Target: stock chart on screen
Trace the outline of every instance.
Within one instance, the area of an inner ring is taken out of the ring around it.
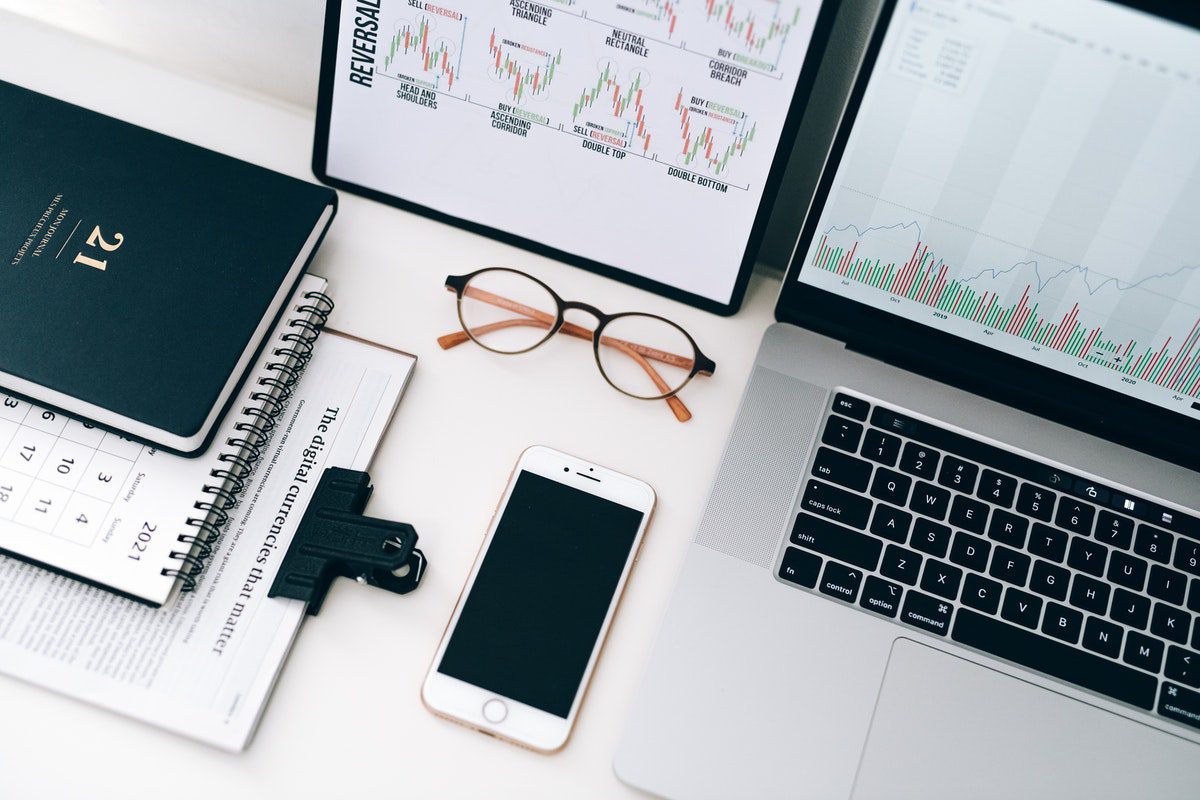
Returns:
[[[501,2],[385,0],[369,3],[342,2],[337,74],[329,134],[328,171],[333,176],[726,303],[731,296],[814,29],[822,0],[505,0]]]
[[[1193,30],[1100,0],[1010,0],[1000,3],[906,0],[896,9],[800,273],[799,280],[1161,406],[1195,416],[1200,412],[1200,114],[1200,36]]]

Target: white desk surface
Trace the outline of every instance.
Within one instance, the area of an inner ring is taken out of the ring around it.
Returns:
[[[7,797],[483,797],[640,797],[613,777],[610,760],[683,555],[692,537],[762,331],[770,323],[778,280],[755,275],[742,311],[734,319],[714,316],[610,280],[373,202],[342,194],[339,213],[311,271],[331,278],[337,328],[419,355],[416,374],[371,470],[376,489],[368,513],[415,524],[432,565],[422,588],[405,598],[339,580],[322,612],[303,626],[253,742],[245,753],[234,756],[0,675],[0,795]],[[419,686],[512,465],[521,451],[534,442],[551,445],[645,479],[657,489],[660,504],[570,744],[558,755],[540,756],[435,718],[419,702]],[[64,33],[0,12],[0,78],[309,180],[313,118],[297,110],[163,71]],[[665,404],[626,399],[606,386],[585,347],[567,338],[528,356],[505,358],[466,345],[443,353],[434,338],[457,327],[452,298],[442,288],[444,277],[488,265],[515,265],[541,276],[566,297],[584,300],[606,310],[645,310],[679,321],[720,366],[714,378],[696,380],[682,395],[696,416],[689,424],[678,424]]]

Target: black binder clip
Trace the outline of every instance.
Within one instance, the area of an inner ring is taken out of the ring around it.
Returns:
[[[269,592],[270,597],[278,596],[307,601],[307,614],[317,615],[334,577],[343,576],[399,594],[409,593],[419,585],[428,564],[422,552],[415,547],[419,536],[411,525],[366,517],[362,513],[371,494],[370,477],[367,473],[339,468],[328,468],[323,474]]]

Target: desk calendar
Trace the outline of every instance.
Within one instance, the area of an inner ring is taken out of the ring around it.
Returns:
[[[323,294],[325,279],[306,275],[291,300],[207,453],[196,459],[184,458],[122,437],[62,413],[0,393],[0,551],[154,605],[164,603],[177,583],[193,587],[255,465],[259,451],[270,441],[275,422],[311,354],[315,340],[333,303]],[[169,386],[161,391],[187,392],[187,386]]]
[[[27,530],[34,535],[45,533],[90,549],[105,525],[114,515],[115,503],[132,477],[137,480],[134,469],[146,451],[142,445],[69,417],[5,395],[0,408],[0,518]]]

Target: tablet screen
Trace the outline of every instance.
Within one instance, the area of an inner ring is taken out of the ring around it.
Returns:
[[[327,28],[322,104],[327,132],[318,134],[318,172],[325,144],[323,177],[450,217],[475,229],[590,266],[619,270],[634,282],[672,288],[681,299],[722,306],[733,304],[740,274],[752,265],[754,231],[817,19],[819,0],[513,0],[490,3],[358,0],[332,11]]]

